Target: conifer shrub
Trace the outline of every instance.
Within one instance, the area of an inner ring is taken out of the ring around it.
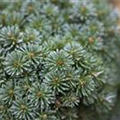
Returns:
[[[8,2],[1,2],[0,7],[0,120],[107,120],[110,112],[114,107],[117,96],[119,72],[120,64],[119,65],[120,53],[120,43],[117,23],[118,19],[116,14],[106,1],[95,1],[91,0],[73,2],[68,0],[27,0],[25,1],[12,3]]]

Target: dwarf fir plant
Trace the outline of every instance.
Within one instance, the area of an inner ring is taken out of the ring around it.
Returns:
[[[117,18],[115,14],[105,1],[99,1],[101,2],[90,0],[73,2],[68,0],[25,0],[27,1],[13,3],[1,2],[0,9],[0,120],[103,120],[107,119],[110,112],[114,106],[117,95],[118,74],[120,54],[119,53],[120,44],[118,30],[116,26]]]

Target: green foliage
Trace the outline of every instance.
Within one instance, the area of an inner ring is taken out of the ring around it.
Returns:
[[[38,109],[41,108],[41,110],[44,109],[50,105],[48,104],[54,103],[54,97],[52,92],[50,88],[48,88],[45,84],[41,84],[41,85],[38,83],[34,84],[30,89],[30,93],[29,98],[32,99],[36,107],[38,107]]]
[[[7,104],[9,105],[13,103],[11,102],[18,97],[19,97],[18,87],[14,85],[14,82],[12,81],[13,82],[9,81],[8,82],[7,81],[5,85],[4,83],[0,89],[1,94],[0,92],[1,96],[0,94],[2,100]]]
[[[11,75],[16,75],[17,76],[21,74],[25,71],[27,71],[28,66],[27,63],[27,59],[26,61],[25,56],[23,56],[21,52],[15,51],[14,50],[11,54],[7,54],[4,64],[4,66],[7,66],[3,69],[5,70],[7,74],[13,76]]]
[[[96,0],[90,0],[74,2],[67,0],[27,0],[22,2],[8,3],[2,2],[0,5],[0,120],[105,120],[109,119],[109,114],[114,107],[117,96],[118,85],[120,82],[118,81],[120,64],[119,65],[120,54],[120,45],[118,29],[116,24],[117,20],[117,17],[111,7],[104,0],[100,2]]]
[[[3,27],[0,32],[0,38],[1,46],[5,49],[7,49],[2,52],[6,52],[9,51],[13,49],[21,42],[20,35],[19,27],[17,26],[10,26],[12,27],[8,26],[9,27]]]
[[[53,71],[58,71],[58,70],[62,71],[66,69],[69,69],[70,66],[73,65],[73,60],[72,62],[71,56],[68,55],[67,52],[66,52],[63,50],[57,50],[55,51],[51,51],[48,56],[48,58],[46,58],[46,65],[48,69],[48,70]]]
[[[46,81],[44,82],[49,85],[55,94],[63,93],[64,95],[64,91],[68,89],[69,85],[68,87],[67,80],[64,74],[59,72],[56,72],[52,71],[54,72],[50,73],[47,75],[45,77]]]
[[[19,99],[21,98],[18,99],[12,103],[14,104],[12,105],[10,110],[15,117],[16,119],[20,119],[29,120],[34,119],[36,115],[36,111],[34,106],[33,103],[30,102],[26,99]]]
[[[35,64],[39,64],[39,62],[42,56],[42,47],[41,49],[39,45],[35,45],[31,44],[33,45],[30,44],[26,45],[25,43],[20,49],[22,53],[23,56],[25,56],[25,60],[28,61],[29,65],[31,63]]]

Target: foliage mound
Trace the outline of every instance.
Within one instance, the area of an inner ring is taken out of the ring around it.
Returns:
[[[24,0],[26,1],[13,3],[1,2],[0,7],[0,120],[104,120],[108,118],[109,113],[112,109],[115,103],[117,96],[117,85],[119,84],[118,77],[119,62],[120,56],[119,54],[120,50],[120,44],[117,23],[117,18],[116,14],[108,4],[104,1],[88,1],[90,0],[74,2],[67,0]]]

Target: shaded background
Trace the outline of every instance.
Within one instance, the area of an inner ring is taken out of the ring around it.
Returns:
[[[120,11],[120,0],[112,0],[110,1],[114,6],[114,7],[118,9],[119,13]]]
[[[115,106],[112,112],[111,111],[110,120],[120,120],[120,87],[119,89],[119,94],[118,101],[117,101]],[[110,2],[117,11],[119,15],[120,18],[120,0],[110,0]],[[119,27],[120,25],[120,19],[119,21]]]

